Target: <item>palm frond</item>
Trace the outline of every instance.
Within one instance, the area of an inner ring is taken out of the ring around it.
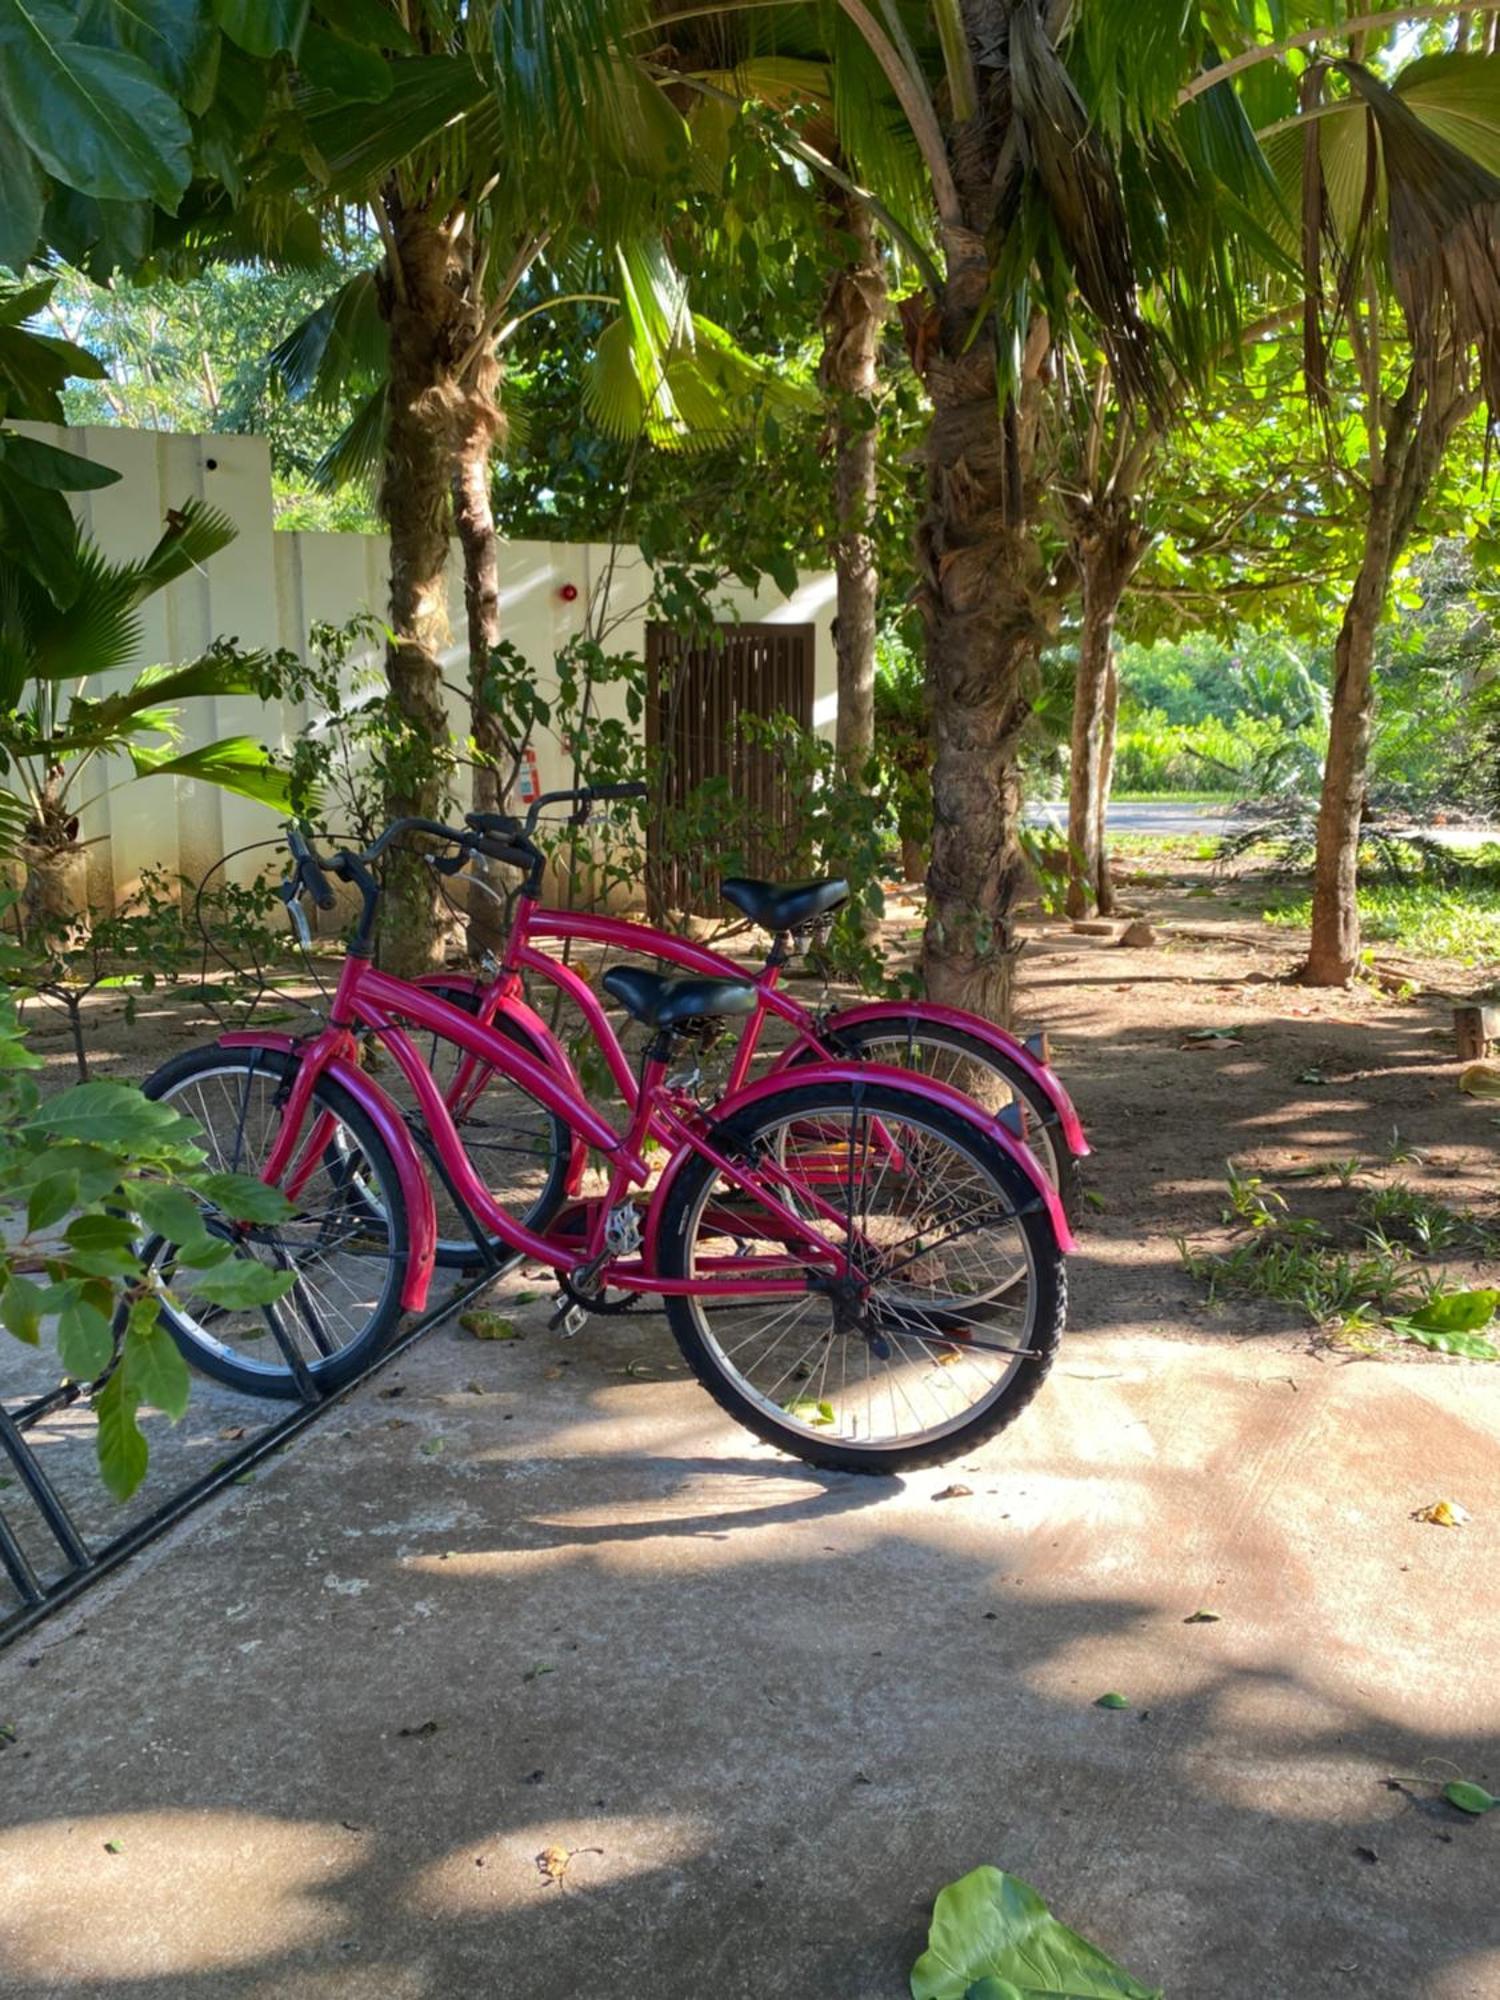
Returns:
[[[1162,375],[1150,332],[1141,316],[1126,215],[1115,170],[1090,123],[1069,74],[1030,6],[1020,6],[1010,18],[1010,73],[1015,114],[1032,173],[1045,201],[1050,226],[1108,352],[1116,385],[1126,400],[1139,399],[1155,410],[1163,401]],[[1039,254],[1054,247],[1038,240]]]
[[[136,776],[178,776],[201,780],[284,813],[291,810],[288,774],[274,763],[268,750],[248,737],[224,738],[195,750],[181,753],[131,744],[128,751]]]
[[[349,422],[319,457],[312,470],[312,483],[317,490],[331,492],[347,486],[373,486],[381,464],[385,439],[388,385],[383,379],[357,406]]]
[[[1387,244],[1392,284],[1403,311],[1419,365],[1432,373],[1449,347],[1476,352],[1482,391],[1493,420],[1500,412],[1500,178],[1428,125],[1404,101],[1361,64],[1340,61],[1336,66],[1363,102],[1378,136],[1387,192]]]

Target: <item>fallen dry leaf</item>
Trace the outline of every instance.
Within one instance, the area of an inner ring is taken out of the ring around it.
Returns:
[[[536,1855],[536,1865],[545,1880],[562,1888],[567,1871],[572,1861],[580,1854],[602,1854],[604,1850],[597,1846],[570,1850],[557,1844],[549,1844]]]
[[[972,1497],[972,1488],[962,1483],[953,1483],[933,1496],[935,1500],[943,1500],[964,1497]]]
[[[1459,1503],[1445,1499],[1441,1499],[1414,1512],[1411,1518],[1418,1521],[1446,1527],[1459,1527],[1471,1518],[1467,1509]]]

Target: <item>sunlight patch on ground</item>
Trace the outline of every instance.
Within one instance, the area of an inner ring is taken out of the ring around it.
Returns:
[[[332,1822],[299,1823],[239,1812],[161,1810],[35,1823],[0,1832],[0,1970],[7,1978],[75,1982],[183,1976],[254,1963],[327,1938],[349,1922],[339,1899],[339,1883],[365,1862],[368,1840]]]
[[[498,1907],[542,1906],[550,1900],[614,1888],[625,1882],[687,1865],[710,1845],[710,1828],[683,1817],[595,1815],[585,1825],[539,1820],[523,1828],[478,1835],[419,1872],[404,1898],[415,1912],[426,1917],[460,1917],[485,1914]]]

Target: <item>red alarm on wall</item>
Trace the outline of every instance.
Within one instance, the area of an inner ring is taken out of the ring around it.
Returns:
[[[557,594],[564,603],[571,603],[575,601],[579,594],[577,585],[571,582],[566,582],[560,586]]]

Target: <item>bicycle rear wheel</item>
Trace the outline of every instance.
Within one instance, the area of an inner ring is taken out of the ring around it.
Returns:
[[[1024,1142],[1047,1180],[1056,1189],[1070,1221],[1076,1221],[1079,1195],[1078,1163],[1066,1141],[1055,1107],[1030,1076],[987,1042],[963,1030],[925,1018],[918,1007],[907,1017],[840,1024],[836,1017],[826,1025],[827,1051],[852,1054],[933,1078],[962,1092],[993,1117],[1014,1106],[1024,1110]],[[820,1051],[800,1053],[793,1066],[823,1059]]]
[[[440,1088],[469,1159],[496,1203],[519,1223],[540,1234],[565,1202],[572,1138],[567,1122],[531,1097],[522,1086],[432,1030],[410,1027],[406,1030]],[[435,1171],[431,1172],[438,1225],[436,1260],[438,1266],[470,1270],[486,1261],[463,1209]],[[414,1130],[426,1131],[405,1077],[387,1056],[375,1054],[373,1067],[382,1087],[403,1110]],[[542,1063],[546,1059],[523,1025],[508,1018],[502,1009],[492,1021],[493,1031]],[[457,982],[426,988],[467,1013],[477,1013],[479,1000],[471,986]],[[521,1262],[521,1256],[477,1224],[501,1275]]]
[[[788,1085],[716,1129],[721,1148],[756,1170],[787,1205],[816,1223],[816,1233],[849,1256],[853,1276],[832,1282],[788,1247],[778,1275],[808,1279],[805,1292],[760,1301],[725,1277],[722,1294],[668,1296],[666,1315],[686,1361],[721,1406],[756,1435],[814,1465],[879,1474],[943,1462],[994,1435],[1017,1417],[1040,1388],[1062,1333],[1066,1293],[1065,1268],[1044,1206],[1024,1173],[975,1125],[894,1085],[812,1082]],[[703,1276],[737,1248],[774,1260],[777,1237],[764,1207],[701,1154],[685,1164],[667,1195],[658,1236],[663,1276]]]
[[[143,1261],[166,1292],[160,1318],[190,1365],[238,1390],[269,1399],[296,1399],[302,1394],[291,1352],[320,1387],[328,1390],[350,1379],[378,1353],[401,1319],[400,1297],[409,1255],[408,1224],[394,1161],[374,1125],[344,1087],[324,1076],[315,1087],[306,1129],[319,1117],[327,1119],[328,1140],[288,1219],[238,1232],[204,1203],[205,1232],[234,1243],[233,1259],[296,1275],[292,1289],[271,1305],[230,1307],[207,1300],[199,1289],[203,1274],[178,1261],[175,1246],[156,1236],[143,1245]],[[183,1053],[152,1074],[143,1091],[197,1121],[211,1170],[259,1175],[281,1126],[281,1097],[299,1059],[279,1051],[214,1046]]]

